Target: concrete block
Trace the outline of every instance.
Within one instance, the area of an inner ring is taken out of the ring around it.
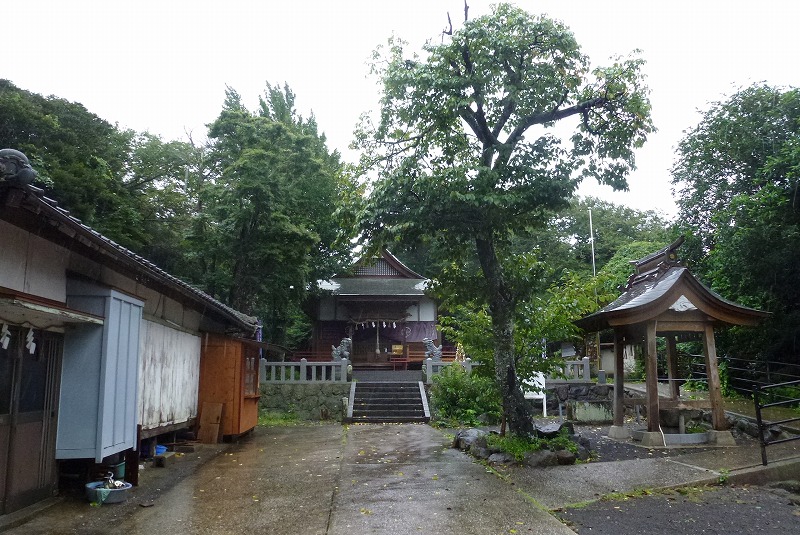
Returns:
[[[575,401],[570,400],[568,403],[568,418],[573,421],[589,423],[608,423],[613,422],[613,412],[609,402],[597,402]]]
[[[624,440],[630,438],[631,434],[628,428],[622,426],[618,426],[612,425],[609,430],[608,437],[613,439]]]
[[[708,442],[715,445],[720,446],[735,446],[737,445],[732,435],[731,431],[727,430],[724,431],[712,430],[707,431],[708,438]]]
[[[165,453],[158,455],[154,457],[155,466],[160,467],[166,467],[171,464],[175,461],[175,452],[165,452]]]

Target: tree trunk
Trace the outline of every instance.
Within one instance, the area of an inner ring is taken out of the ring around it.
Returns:
[[[493,241],[490,239],[476,238],[476,246],[483,273],[490,291],[489,302],[492,324],[494,348],[495,377],[500,389],[503,405],[503,413],[511,433],[515,435],[530,436],[534,431],[532,416],[525,402],[516,371],[516,365],[514,355],[514,327],[515,299],[505,284],[501,266],[497,257]]]

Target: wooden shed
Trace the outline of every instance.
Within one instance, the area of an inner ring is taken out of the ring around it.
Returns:
[[[258,346],[239,338],[213,334],[206,334],[203,339],[200,363],[199,403],[200,409],[200,432],[213,442],[221,436],[237,436],[252,430],[258,423],[259,381],[258,375],[260,354]],[[222,404],[221,419],[216,430],[213,419],[204,418],[203,410],[212,411],[215,404]],[[209,425],[213,431],[202,428]]]
[[[609,434],[615,439],[629,436],[623,425],[624,409],[623,351],[626,344],[644,344],[646,364],[647,431],[641,442],[646,445],[664,445],[664,438],[661,432],[659,412],[660,408],[686,406],[686,402],[678,401],[677,350],[677,335],[689,333],[700,337],[703,343],[709,390],[709,403],[712,415],[711,441],[721,445],[734,443],[726,422],[721,392],[714,333],[714,328],[732,325],[757,325],[768,313],[739,305],[725,299],[705,286],[685,267],[678,262],[676,250],[684,242],[682,237],[663,249],[634,262],[635,272],[630,278],[623,294],[604,308],[575,322],[580,327],[586,331],[594,332],[613,328],[615,353],[614,382],[614,423]],[[668,379],[670,386],[670,400],[659,400],[656,345],[658,336],[666,338]]]

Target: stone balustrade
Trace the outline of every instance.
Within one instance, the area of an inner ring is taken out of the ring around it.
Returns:
[[[346,383],[350,381],[352,376],[352,367],[349,360],[343,359],[339,361],[319,362],[309,362],[304,358],[297,362],[271,362],[261,359],[260,380],[261,384],[286,383],[327,382],[337,382]]]

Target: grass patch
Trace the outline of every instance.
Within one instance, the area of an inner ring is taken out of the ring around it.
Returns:
[[[258,418],[258,425],[266,427],[290,426],[307,425],[309,422],[299,419],[295,413],[291,412],[261,411],[260,410]]]

